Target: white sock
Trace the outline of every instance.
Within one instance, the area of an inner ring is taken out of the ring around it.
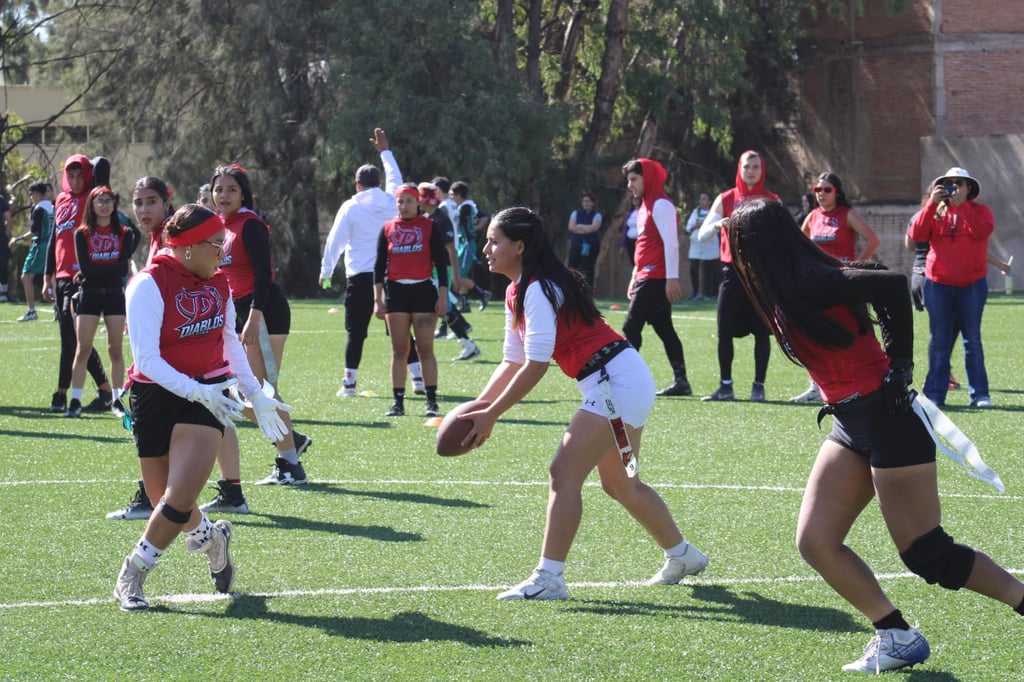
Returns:
[[[681,543],[673,547],[663,550],[666,558],[675,558],[682,557],[687,551],[689,547],[689,544],[684,538]]]
[[[283,458],[292,464],[297,464],[299,460],[296,449],[297,448],[293,447],[287,450],[278,450],[277,456]]]
[[[537,568],[554,575],[561,575],[563,574],[565,562],[549,559],[545,557],[541,557],[540,561]]]
[[[76,399],[80,401],[82,400],[84,393],[84,388],[71,388],[70,395],[71,399]]]
[[[731,386],[733,382],[731,379],[729,380],[721,380],[721,384],[727,386]]]
[[[116,388],[112,388],[112,400],[116,401],[119,400],[122,394],[122,389],[118,388],[114,387]]]
[[[183,531],[187,538],[193,540],[190,549],[193,547],[192,551],[200,551],[203,546],[210,540],[212,533],[213,525],[206,516],[204,512],[200,511],[200,520],[196,527],[190,531]]]
[[[344,376],[343,381],[343,385],[352,387],[356,384],[358,369],[345,368]]]
[[[139,557],[145,564],[151,568],[156,566],[160,557],[164,554],[165,550],[158,548],[147,540],[144,534],[133,550],[133,554]]]
[[[409,363],[408,368],[413,381],[422,381],[422,371],[420,362]]]
[[[473,341],[467,337],[465,338],[459,339],[460,344],[465,351],[471,351],[475,346]]]

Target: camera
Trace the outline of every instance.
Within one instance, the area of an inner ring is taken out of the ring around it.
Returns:
[[[942,187],[947,194],[947,196],[952,196],[957,190],[957,186],[954,184],[947,184]]]

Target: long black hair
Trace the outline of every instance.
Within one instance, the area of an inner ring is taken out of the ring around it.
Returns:
[[[745,204],[731,216],[728,231],[734,267],[756,310],[772,331],[786,356],[797,364],[803,364],[799,356],[801,350],[806,350],[805,339],[827,348],[850,347],[857,335],[822,313],[824,308],[809,301],[809,286],[827,286],[828,279],[848,267],[822,250],[804,235],[787,209],[777,202],[756,200]],[[869,332],[872,323],[865,302],[848,303],[858,323],[858,333]]]
[[[582,275],[574,270],[570,270],[555,254],[546,237],[542,221],[533,211],[525,207],[512,207],[501,211],[493,217],[493,223],[510,241],[523,243],[522,272],[513,311],[513,323],[518,324],[523,320],[525,296],[529,283],[535,280],[539,282],[545,296],[558,314],[559,304],[556,288],[562,290],[562,308],[570,320],[578,318],[590,325],[602,317],[594,302]]]

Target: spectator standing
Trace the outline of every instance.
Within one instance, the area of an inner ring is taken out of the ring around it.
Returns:
[[[19,237],[13,237],[10,244],[30,238],[31,243],[22,270],[21,280],[25,294],[27,311],[16,320],[22,322],[36,321],[38,317],[35,307],[35,286],[43,287],[43,275],[45,271],[46,249],[53,223],[54,210],[52,202],[46,198],[47,184],[42,182],[35,182],[29,186],[29,194],[32,206],[30,213],[30,228]]]
[[[579,207],[572,211],[568,224],[568,229],[571,236],[567,266],[580,272],[589,286],[593,288],[596,261],[600,250],[600,231],[603,219],[601,213],[597,211],[593,194],[585,190],[581,195]]]
[[[623,328],[623,334],[633,347],[639,351],[642,343],[642,329],[649,323],[661,340],[674,377],[673,383],[656,393],[661,396],[692,396],[692,389],[687,378],[683,346],[672,322],[671,305],[681,297],[678,270],[679,265],[678,242],[678,212],[663,190],[668,174],[661,164],[650,159],[643,158],[627,161],[622,170],[627,180],[627,189],[642,202],[638,210],[638,236],[635,254],[635,261],[627,293],[630,302]]]
[[[710,194],[702,192],[699,196],[698,206],[692,211],[685,227],[686,232],[690,237],[690,243],[688,255],[690,263],[690,277],[693,294],[690,300],[712,300],[717,290],[718,282],[717,274],[720,268],[718,238],[702,242],[693,234],[700,228],[709,212],[711,205]]]
[[[923,390],[924,394],[939,406],[944,404],[949,385],[951,348],[955,326],[959,324],[963,344],[970,405],[974,407],[988,407],[992,405],[981,337],[982,316],[988,293],[987,274],[988,241],[994,229],[994,217],[988,207],[975,201],[980,192],[980,183],[963,168],[954,167],[931,183],[931,196],[910,226],[909,235],[912,240],[930,242],[925,267],[924,300],[929,316],[928,370]]]

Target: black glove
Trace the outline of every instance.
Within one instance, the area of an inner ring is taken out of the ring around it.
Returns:
[[[907,390],[912,382],[913,360],[893,359],[883,382],[882,390],[885,403],[888,410],[892,415],[909,414],[911,410],[911,400]]]

